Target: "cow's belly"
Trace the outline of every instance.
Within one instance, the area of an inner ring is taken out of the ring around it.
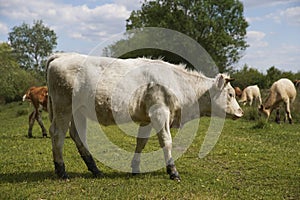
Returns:
[[[136,109],[132,113],[132,109],[120,108],[122,107],[118,108],[112,109],[110,105],[107,105],[104,103],[100,104],[96,104],[96,108],[95,109],[97,117],[98,122],[103,125],[106,126],[111,125],[128,123],[132,122],[137,123],[149,123],[150,119],[148,115],[144,111]]]

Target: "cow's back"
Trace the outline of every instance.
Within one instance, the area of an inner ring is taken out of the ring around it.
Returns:
[[[254,86],[249,86],[249,90],[250,90],[254,98],[255,97],[259,97],[260,95],[260,91],[258,86],[256,85],[252,85]]]
[[[271,88],[271,92],[276,93],[278,97],[282,99],[287,98],[291,99],[293,101],[295,99],[296,95],[296,90],[294,84],[289,79],[283,78],[273,83],[273,84]]]

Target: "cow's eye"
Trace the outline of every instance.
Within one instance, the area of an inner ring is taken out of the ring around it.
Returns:
[[[231,94],[230,92],[229,95],[232,99],[233,95],[232,92]]]

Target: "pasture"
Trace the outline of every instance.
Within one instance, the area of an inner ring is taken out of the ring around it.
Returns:
[[[65,142],[64,151],[66,169],[71,177],[70,181],[57,180],[54,170],[50,138],[42,138],[41,130],[37,123],[33,126],[33,139],[27,138],[28,120],[28,114],[33,108],[26,103],[16,103],[0,106],[0,152],[1,156],[0,165],[0,199],[273,199],[300,199],[300,106],[299,95],[292,109],[292,114],[294,118],[294,124],[274,124],[274,114],[272,115],[270,123],[259,126],[259,120],[249,120],[257,117],[255,108],[243,107],[246,113],[244,118],[234,121],[227,118],[222,133],[212,152],[203,159],[197,157],[211,118],[205,117],[201,118],[199,130],[195,139],[185,154],[175,162],[182,179],[180,183],[169,180],[164,169],[135,176],[113,170],[97,162],[98,167],[106,174],[104,178],[95,179],[87,169],[68,134]],[[134,150],[135,142],[134,137],[124,136],[116,126],[110,126],[105,129],[110,132],[115,143],[125,148]],[[156,137],[151,137],[145,149],[149,151],[158,148],[158,142]],[[50,124],[44,111],[43,116],[44,125],[48,128]]]

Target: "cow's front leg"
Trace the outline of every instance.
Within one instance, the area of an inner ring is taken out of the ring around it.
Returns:
[[[288,118],[290,124],[294,123],[292,122],[292,118],[290,110],[290,102],[288,98],[286,101],[285,99],[285,107],[286,117],[284,118]]]
[[[99,170],[93,157],[87,148],[86,141],[86,137],[87,121],[86,117],[79,112],[75,112],[72,118],[70,130],[70,135],[73,140],[75,143],[79,153],[81,157],[84,161],[89,171],[93,173],[94,177],[103,177],[103,173]],[[75,121],[79,123],[75,124]]]
[[[139,128],[138,133],[136,140],[137,143],[136,144],[135,153],[131,163],[132,170],[132,174],[135,175],[139,173],[140,173],[140,161],[141,153],[145,146],[147,142],[149,137],[150,137],[151,129],[152,127],[148,124],[141,124]]]
[[[278,108],[276,111],[276,115],[275,122],[279,124],[280,124],[280,111]],[[285,122],[285,119],[284,120]]]
[[[86,147],[86,119],[82,114],[78,113],[76,113],[74,117],[76,117],[76,121],[81,122],[80,127],[77,128],[75,125],[74,119],[72,119],[71,124],[70,131],[70,135],[74,142],[75,142],[77,149],[85,163],[88,168],[88,170],[92,172],[95,178],[96,177],[101,177],[103,176],[102,172],[98,169],[94,160],[88,149]],[[80,137],[79,135],[80,132]]]
[[[151,120],[152,125],[155,129],[157,132],[157,134],[161,148],[163,148],[164,156],[166,164],[167,172],[170,176],[170,179],[178,181],[180,181],[180,177],[178,172],[175,166],[175,164],[172,158],[171,149],[172,151],[172,140],[170,130],[170,123],[169,125],[170,119],[170,113],[169,109],[165,106],[153,106],[149,111],[149,113]]]
[[[172,180],[180,181],[180,177],[175,165],[171,152],[172,148],[172,140],[169,128],[166,127],[158,133],[159,142],[161,147],[163,148],[164,156],[166,164],[167,172]]]

